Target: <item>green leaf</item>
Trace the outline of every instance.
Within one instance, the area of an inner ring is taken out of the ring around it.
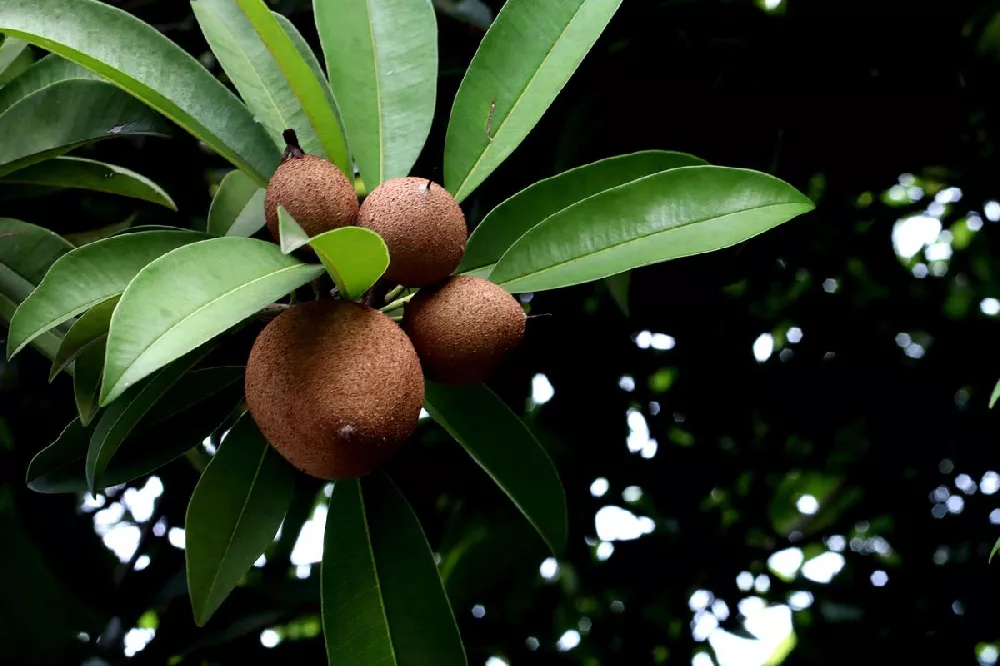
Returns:
[[[434,113],[438,71],[437,26],[433,8],[429,0],[316,0],[314,6],[317,26],[326,60],[331,83],[346,130],[349,144],[366,186],[371,190],[384,181],[408,175],[428,136]]]
[[[63,339],[52,365],[49,378],[50,382],[87,350],[95,346],[103,348],[103,344],[106,338],[112,315],[119,299],[117,295],[109,298],[97,304],[81,316],[69,329]],[[103,352],[101,357],[103,362]]]
[[[249,176],[238,170],[234,170],[224,177],[214,198],[209,213],[207,229],[209,234],[250,237],[265,225],[264,205],[265,189],[258,186]]]
[[[295,481],[295,471],[266,441],[249,415],[245,415],[227,435],[215,456],[205,469],[191,497],[185,520],[185,551],[188,585],[196,625],[204,625],[272,541],[291,503]]]
[[[631,279],[631,272],[623,272],[605,278],[604,281],[612,297],[622,311],[625,316],[629,317],[629,290]]]
[[[279,223],[279,243],[282,253],[289,254],[309,244],[310,237],[294,218],[284,207],[279,205],[278,207]]]
[[[325,155],[345,173],[352,174],[351,164],[342,131],[329,99],[325,86],[301,53],[295,43],[262,0],[235,0],[254,28],[284,76],[288,86],[297,98],[312,131],[318,139]],[[300,127],[288,127],[297,131]]]
[[[0,49],[0,86],[6,85],[26,71],[35,62],[35,58],[27,43],[14,39],[6,39]]]
[[[336,482],[328,509],[321,577],[322,620],[329,665],[387,663],[391,666],[465,666],[467,662],[461,640],[430,549],[415,514],[393,483],[380,471],[361,480],[353,479]]]
[[[310,238],[283,207],[279,206],[279,230],[282,252],[287,254],[307,244],[312,248],[335,283],[340,294],[349,300],[359,299],[383,275],[389,264],[389,253],[384,241],[377,233],[358,227],[345,227],[329,231]]]
[[[493,514],[486,518],[480,519],[467,529],[460,540],[440,549],[445,554],[439,568],[446,591],[454,608],[470,608],[486,595],[499,594],[512,595],[511,581],[525,576],[524,562],[540,562],[549,557],[548,549],[542,541],[537,538],[531,525],[515,516],[510,520],[499,521]]]
[[[20,306],[11,323],[7,349],[8,357],[15,354],[34,338],[112,296],[120,294],[141,269],[155,259],[180,246],[206,238],[205,234],[186,230],[154,231],[141,232],[135,231],[98,241],[74,249],[70,252],[53,264],[36,289]]]
[[[618,8],[622,0],[509,0],[503,6],[479,47],[468,69],[456,96],[447,131],[444,160],[445,184],[458,201],[462,201],[510,155],[536,124],[574,72]]]
[[[47,358],[53,359],[61,343],[62,338],[60,334],[55,332],[50,331],[34,339],[31,344]],[[9,323],[17,307],[17,303],[2,293],[0,293],[0,320],[9,327]],[[74,372],[73,368],[69,368],[68,372]]]
[[[321,266],[305,264],[285,255],[272,243],[246,238],[226,237],[210,239],[182,247],[152,262],[139,272],[124,292],[112,320],[108,337],[101,405],[109,404],[136,382],[211,339],[322,273]]]
[[[1000,399],[1000,381],[999,379],[993,390],[989,400],[989,408],[992,409],[995,405],[998,399]]]
[[[489,388],[481,384],[457,388],[426,382],[425,408],[440,425],[459,442],[507,495],[535,528],[555,555],[560,555],[565,548],[568,526],[566,496],[556,469],[545,451],[525,424]]]
[[[999,537],[991,550],[988,560],[988,562],[991,562],[996,553],[1000,550],[1000,539]]]
[[[6,39],[0,46],[0,77],[3,77],[9,68],[19,59],[21,55],[27,52],[30,54],[28,42],[16,39]]]
[[[131,432],[157,401],[203,358],[209,350],[209,346],[203,346],[167,365],[142,382],[131,387],[106,409],[97,423],[92,434],[86,460],[86,475],[89,491],[94,493],[109,462]]]
[[[66,80],[41,89],[15,103],[0,116],[0,134],[6,138],[0,146],[0,175],[7,174],[67,152],[77,147],[100,140],[125,136],[144,135],[169,136],[169,127],[163,120],[141,103],[110,84],[100,81],[78,80]]]
[[[61,343],[61,336],[53,332],[48,332],[39,336],[32,341],[32,345],[42,353],[46,357],[50,359],[54,358]],[[17,307],[17,303],[2,293],[0,293],[0,318],[9,328],[9,323]]]
[[[59,189],[83,189],[123,196],[161,205],[175,211],[178,209],[171,197],[159,186],[142,175],[125,168],[89,159],[64,156],[48,160],[11,173],[0,180],[0,185],[26,185]]]
[[[199,445],[224,422],[242,397],[242,367],[213,367],[194,371],[186,375],[157,402],[118,450],[108,466],[99,485],[101,489],[140,478],[184,454],[188,450]],[[86,492],[85,460],[89,446],[90,435],[77,418],[60,438],[37,454],[28,467],[27,484],[34,492],[49,493]]]
[[[511,292],[531,292],[568,286],[602,278],[636,267],[715,250],[737,244],[814,208],[812,201],[783,181],[757,171],[711,166],[694,166],[674,169],[642,178],[590,197],[551,216],[520,238],[501,258],[489,278]]]
[[[66,466],[68,461],[80,462],[80,469],[82,473],[82,462],[86,454],[89,441],[89,434],[85,426],[81,424],[79,419],[74,419],[61,433],[54,442],[37,453],[30,462],[26,474],[26,482],[29,488],[37,492],[52,493],[75,492],[86,489],[85,484],[78,488],[57,474]]]
[[[74,397],[80,422],[84,426],[88,426],[99,411],[99,391],[103,373],[106,337],[100,340],[93,346],[84,350],[74,363]]]
[[[539,181],[508,199],[491,211],[475,229],[469,239],[463,259],[458,271],[462,273],[485,270],[486,277],[503,254],[524,234],[550,216],[588,197],[637,179],[674,168],[705,164],[704,160],[687,154],[667,151],[646,151],[610,158],[567,171],[551,178]]]
[[[42,280],[49,268],[60,258],[74,248],[70,243],[53,232],[38,226],[10,218],[0,218],[0,291],[17,303],[23,301]]]
[[[49,230],[9,218],[0,218],[0,318],[9,326],[18,307],[42,279],[45,273],[53,263],[73,247],[66,240]],[[32,343],[42,354],[53,359],[61,343],[61,333],[48,332],[35,338]]]
[[[116,222],[99,228],[73,233],[64,234],[63,237],[77,247],[81,246],[101,240],[132,230],[132,225],[138,215],[134,213],[120,222]],[[148,227],[137,227],[136,230],[152,230]],[[164,227],[161,229],[177,229],[173,227]]]
[[[338,120],[338,126],[342,128],[338,109],[331,89],[325,73],[315,53],[293,24],[283,15],[272,12],[275,18],[284,30],[303,59],[309,67],[320,84],[330,106]]]
[[[235,0],[195,0],[192,5],[197,21],[213,52],[254,116],[265,128],[277,146],[283,146],[282,132],[288,128],[296,128],[302,148],[308,153],[326,156],[325,151],[285,75],[247,17]],[[288,23],[289,28],[297,34],[294,28]]]
[[[144,176],[124,168],[92,160],[73,157],[58,157],[53,159],[19,170],[3,178],[0,184],[22,184],[46,186],[69,189],[84,189],[120,195],[161,205],[176,211],[176,204],[164,190]]]
[[[6,110],[16,102],[41,89],[62,81],[71,79],[84,80],[99,80],[97,75],[77,65],[54,54],[49,54],[31,66],[23,73],[0,90],[0,113]]]
[[[123,11],[97,0],[5,0],[0,6],[0,31],[32,43],[92,70],[168,117],[264,185],[279,163],[280,153],[249,111],[232,93],[195,59],[152,27]]]

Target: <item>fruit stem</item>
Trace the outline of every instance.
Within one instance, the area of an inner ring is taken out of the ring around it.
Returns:
[[[286,129],[283,133],[283,137],[286,143],[286,147],[282,159],[282,164],[290,159],[304,158],[305,154],[300,145],[295,130],[291,129]]]
[[[384,307],[380,309],[380,312],[386,313],[400,308],[410,301],[416,294],[415,292],[403,297],[395,300]]]
[[[387,293],[384,298],[384,302],[388,303],[400,295],[405,288],[403,285],[399,285]]]

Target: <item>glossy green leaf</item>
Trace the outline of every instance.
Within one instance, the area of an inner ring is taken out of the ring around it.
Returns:
[[[445,184],[460,202],[465,198],[508,157],[533,128],[574,72],[618,8],[622,0],[509,0],[503,6],[479,47],[457,93],[447,130],[444,161]]]
[[[366,186],[371,190],[383,181],[408,175],[428,136],[434,113],[438,71],[437,26],[433,8],[429,0],[315,0],[314,5],[317,26],[326,60],[330,80],[346,130],[349,144]]]
[[[26,474],[26,482],[29,488],[37,492],[50,493],[77,492],[77,488],[63,479],[57,474],[71,461],[78,461],[81,473],[89,441],[89,434],[85,426],[81,424],[79,419],[73,419],[53,443],[39,451],[30,462]],[[85,484],[78,489],[86,490]]]
[[[50,331],[35,338],[31,344],[45,356],[50,359],[54,358],[61,343],[61,336],[56,333]],[[17,303],[0,292],[0,320],[9,327],[9,323],[17,307]]]
[[[133,214],[121,221],[117,222],[98,228],[75,233],[64,234],[63,237],[77,247],[78,247],[114,236],[127,231],[132,230],[132,226],[137,216],[134,212]],[[160,230],[176,229],[171,227],[165,227]]]
[[[352,173],[351,165],[342,131],[327,94],[325,85],[299,51],[295,43],[262,0],[235,0],[252,25],[257,34],[270,53],[298,101],[312,130],[319,141],[325,155],[345,173]],[[288,127],[299,132],[300,127]]]
[[[0,76],[0,86],[4,86],[19,76],[30,68],[35,62],[35,58],[33,54],[30,50],[25,50],[20,53],[13,62]]]
[[[489,388],[481,384],[457,388],[426,382],[425,407],[432,417],[460,443],[508,496],[531,523],[555,554],[561,554],[566,544],[568,524],[566,499],[563,487],[552,461],[529,429]]]
[[[0,317],[9,328],[17,308],[35,288],[51,265],[73,247],[67,241],[49,230],[14,219],[0,217]],[[53,359],[62,341],[62,334],[50,331],[34,338],[33,345],[48,358]]]
[[[37,91],[58,82],[70,79],[87,80],[99,80],[96,74],[54,54],[49,54],[31,66],[23,73],[0,90],[0,114],[16,102]]]
[[[86,477],[89,490],[95,492],[110,461],[131,432],[157,401],[203,358],[208,351],[206,346],[197,349],[160,369],[145,380],[132,386],[104,410],[92,433],[86,459]],[[107,370],[107,361],[105,361],[105,377]]]
[[[0,32],[23,39],[94,71],[162,113],[264,185],[279,163],[280,153],[261,125],[254,122],[252,113],[220,82],[197,61],[151,26],[123,11],[97,0],[5,0],[0,5]]]
[[[219,62],[254,116],[265,128],[276,145],[283,147],[282,132],[288,128],[296,128],[302,148],[308,153],[326,156],[325,151],[285,75],[247,17],[235,0],[194,0],[192,7],[201,29]]]
[[[37,336],[81,313],[110,297],[121,293],[142,268],[158,257],[180,246],[206,238],[204,234],[180,229],[126,233],[76,248],[54,263],[35,291],[21,304],[11,323],[7,349],[8,356],[12,356]]]
[[[74,79],[56,83],[41,89],[15,103],[0,115],[0,134],[6,138],[0,145],[0,176],[68,152],[77,147],[96,141],[123,136],[146,135],[168,136],[170,130],[165,122],[142,103],[106,82]]]
[[[452,606],[456,608],[471,608],[486,595],[510,593],[510,580],[524,577],[525,562],[541,562],[550,556],[547,546],[537,538],[533,526],[513,515],[510,520],[499,520],[497,516],[491,514],[487,517],[479,519],[468,528],[457,542],[441,547],[443,558],[440,564],[441,577]]]
[[[383,275],[389,264],[389,253],[384,241],[377,233],[360,227],[344,227],[326,232],[310,238],[285,209],[279,206],[279,229],[282,252],[287,254],[307,244],[312,248],[335,283],[340,294],[349,300],[359,299]]]
[[[242,367],[214,367],[194,371],[186,375],[156,403],[121,446],[106,469],[99,485],[101,489],[134,480],[152,472],[198,445],[221,425],[242,397]],[[28,466],[27,482],[30,489],[42,493],[87,492],[85,462],[91,434],[76,419],[56,441],[38,453]]]
[[[73,157],[58,157],[17,171],[0,180],[0,184],[20,184],[37,185],[69,189],[85,189],[133,198],[161,205],[176,211],[176,206],[173,200],[162,188],[143,176],[127,169],[93,160]]]
[[[339,126],[343,127],[335,100],[326,75],[316,55],[310,46],[288,18],[280,14],[272,12],[275,18],[284,30],[300,55],[309,67],[320,84],[331,108],[338,120]]]
[[[704,160],[687,154],[668,151],[645,151],[611,158],[570,170],[548,179],[542,180],[519,192],[499,205],[487,215],[471,234],[458,273],[475,272],[486,277],[503,254],[524,234],[550,216],[588,197],[637,179],[674,168],[706,164]]]
[[[336,482],[328,509],[321,577],[322,622],[329,664],[386,664],[390,666],[465,666],[467,662],[461,640],[430,549],[415,514],[393,483],[380,471],[361,480],[351,479]]]
[[[629,290],[631,279],[631,272],[623,272],[607,277],[604,281],[612,297],[622,311],[625,316],[629,317]]]
[[[21,55],[29,50],[29,43],[18,39],[6,39],[0,46],[0,77],[2,77]]]
[[[247,413],[224,439],[218,451],[203,473],[191,497],[185,520],[185,552],[188,584],[196,625],[204,625],[272,541],[291,503],[295,481],[295,471],[266,441],[251,417]]]
[[[993,558],[1000,549],[1000,538],[998,538],[990,552],[988,562],[992,562]]]
[[[103,343],[106,339],[111,317],[119,299],[117,295],[109,298],[97,304],[81,316],[69,329],[63,339],[52,365],[49,378],[50,382],[71,363],[89,349],[95,346],[103,348]]]
[[[74,398],[80,422],[83,426],[88,426],[99,411],[99,392],[103,373],[106,336],[94,345],[86,349],[75,359],[73,383],[74,387]],[[81,479],[83,469],[81,463]]]
[[[258,186],[249,176],[238,170],[234,170],[225,176],[220,185],[211,205],[208,218],[207,231],[211,234],[250,237],[265,225],[264,205],[265,189]]]
[[[10,218],[0,218],[0,291],[13,300],[19,303],[27,297],[42,280],[46,273],[55,262],[68,252],[74,249],[70,243],[53,232],[38,226]]]
[[[28,69],[36,61],[27,42],[16,39],[6,39],[0,47],[0,86],[5,85]]]
[[[989,408],[992,409],[995,405],[998,399],[1000,399],[1000,381],[999,379],[993,390],[989,400]]]
[[[497,264],[489,278],[511,292],[531,292],[567,286],[602,278],[636,267],[715,250],[737,244],[814,208],[813,202],[784,181],[756,171],[712,166],[691,166],[661,172],[597,194],[551,216],[520,238]]]
[[[108,337],[101,405],[107,405],[138,381],[223,332],[322,273],[322,267],[303,263],[285,255],[272,243],[246,238],[226,237],[210,239],[182,247],[154,261],[141,270],[124,292],[113,317]]]

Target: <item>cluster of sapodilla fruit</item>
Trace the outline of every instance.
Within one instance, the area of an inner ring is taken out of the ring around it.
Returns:
[[[328,298],[291,306],[267,324],[255,341],[246,366],[245,392],[248,409],[266,439],[286,460],[305,473],[326,480],[364,476],[393,456],[414,432],[424,400],[424,378],[459,387],[484,380],[523,338],[526,317],[518,302],[505,290],[482,278],[452,274],[462,259],[468,236],[462,208],[443,187],[426,179],[396,178],[377,186],[360,205],[351,180],[336,166],[321,157],[302,153],[293,131],[285,131],[288,150],[266,189],[265,206],[266,223],[274,239],[279,241],[278,206],[284,207],[310,237],[341,227],[360,226],[380,234],[391,254],[385,281],[420,291],[404,307],[402,325],[367,304]]]

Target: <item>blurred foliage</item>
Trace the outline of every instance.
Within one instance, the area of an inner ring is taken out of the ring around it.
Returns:
[[[994,414],[987,407],[1000,367],[997,336],[1000,284],[991,250],[999,245],[1000,108],[993,90],[1000,79],[1000,14],[995,3],[835,2],[831,0],[629,0],[535,132],[465,205],[472,224],[511,193],[560,170],[619,153],[654,147],[689,152],[715,163],[770,171],[817,199],[817,211],[733,249],[632,272],[627,317],[604,282],[534,295],[526,344],[493,387],[536,428],[559,468],[570,502],[570,545],[565,559],[539,575],[545,548],[471,459],[429,420],[390,470],[416,509],[437,553],[472,665],[496,655],[517,666],[539,664],[622,665],[706,662],[720,634],[703,641],[714,622],[732,636],[755,637],[746,615],[793,600],[794,634],[768,648],[771,663],[828,665],[877,659],[993,663],[1000,640],[991,609],[1000,589],[987,561],[1000,524]],[[296,579],[288,562],[294,535],[324,494],[304,487],[274,548],[203,630],[195,629],[184,588],[183,553],[167,540],[168,528],[181,526],[199,461],[181,458],[158,472],[166,489],[150,522],[123,517],[139,530],[148,566],[137,571],[116,559],[94,532],[95,512],[78,497],[35,495],[22,482],[27,463],[73,417],[72,391],[66,377],[46,385],[47,362],[32,352],[0,368],[0,576],[0,663],[151,664],[322,663],[317,585]],[[1,213],[71,234],[131,222],[200,227],[226,165],[179,131],[173,140],[137,139],[102,144],[79,153],[135,169],[166,187],[181,213],[107,196],[66,192],[25,199],[0,186]],[[442,61],[438,106],[447,109],[483,30],[451,11],[440,16]],[[152,23],[218,73],[185,2],[124,0],[114,3]],[[610,504],[652,519],[656,529],[632,541],[598,542],[594,514]],[[829,583],[769,570],[769,557],[790,548],[845,564]],[[898,221],[916,215],[934,232],[912,257],[898,257],[892,239]],[[415,174],[439,179],[446,114],[441,112]],[[316,45],[308,1],[274,1]],[[124,636],[133,627],[155,635],[144,650],[126,659]],[[630,428],[645,422],[656,446],[629,451]],[[530,401],[533,377],[546,375],[555,393],[544,405]],[[642,345],[644,331],[671,335],[675,347]],[[580,633],[580,645],[562,652],[556,644],[569,630]],[[264,629],[277,633],[276,647],[261,646]]]

